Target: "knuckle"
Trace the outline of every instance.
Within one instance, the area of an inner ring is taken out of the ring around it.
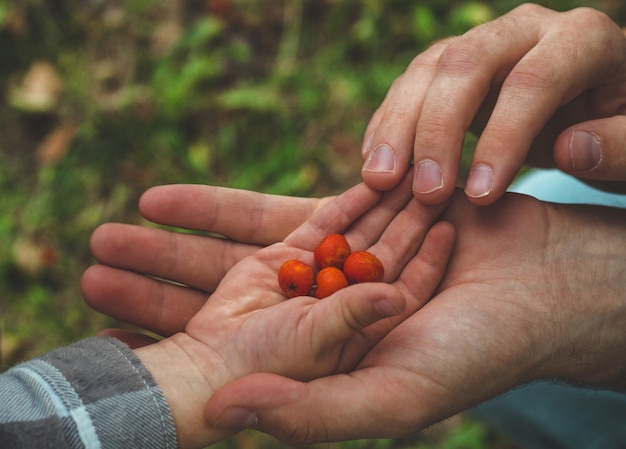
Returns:
[[[622,44],[624,41],[622,29],[604,12],[588,7],[579,7],[564,13],[564,17],[569,30],[584,36],[587,41],[595,41],[604,51],[617,43]]]
[[[523,17],[528,16],[532,16],[541,14],[542,15],[548,13],[552,13],[553,11],[543,6],[533,3],[523,3],[511,11],[510,16],[521,16]]]
[[[439,74],[451,76],[464,76],[473,71],[479,68],[483,51],[483,47],[481,44],[483,34],[477,36],[478,32],[466,34],[463,38],[450,43],[442,52],[437,62],[436,70]]]
[[[439,107],[429,113],[420,130],[419,140],[421,148],[436,148],[441,145],[442,140],[445,139],[455,148],[461,148],[465,134],[463,133],[457,133],[459,124],[451,121],[449,113],[441,107]],[[438,154],[432,157],[439,157]]]
[[[350,329],[354,332],[358,332],[369,324],[367,317],[359,315],[347,306],[342,308],[343,318],[344,321],[348,327]]]
[[[449,40],[445,42],[446,46],[440,49],[436,68],[439,75],[460,75],[464,76],[475,71],[484,70],[485,64],[485,55],[491,54],[493,49],[497,50],[498,43],[503,35],[510,32],[510,18],[500,18],[502,19],[487,22],[472,28],[460,36]]]
[[[514,88],[526,90],[531,89],[550,90],[557,86],[559,82],[558,77],[554,76],[555,72],[549,70],[545,70],[545,65],[538,61],[532,64],[519,65],[514,68],[507,77],[502,89],[509,89]]]
[[[426,50],[415,57],[409,64],[407,71],[420,70],[424,68],[432,68],[436,66],[441,54],[456,38],[445,38],[437,41],[431,44]]]
[[[580,33],[584,33],[585,38],[591,35],[595,36],[598,40],[596,45],[600,51],[610,56],[619,61],[623,61],[626,50],[626,41],[622,29],[605,13],[589,7],[580,7],[569,12],[571,18],[570,22],[574,29]]]
[[[594,27],[603,28],[613,23],[609,16],[603,12],[590,7],[580,7],[571,10],[566,13],[571,23],[584,23],[588,27]]]

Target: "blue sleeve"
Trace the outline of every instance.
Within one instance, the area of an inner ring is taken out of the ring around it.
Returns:
[[[91,338],[51,352],[12,368],[0,376],[0,447],[8,449],[16,448],[61,449],[65,448],[124,449],[133,448],[144,449],[174,449],[177,445],[174,425],[169,407],[162,392],[148,371],[130,349],[122,343],[112,338]]]

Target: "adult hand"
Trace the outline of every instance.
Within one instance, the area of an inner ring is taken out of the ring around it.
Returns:
[[[428,204],[438,204],[450,197],[455,187],[465,133],[469,129],[479,136],[465,191],[470,201],[480,205],[491,204],[503,194],[525,160],[537,166],[557,166],[566,172],[587,180],[626,181],[626,154],[623,144],[626,140],[626,40],[621,29],[604,14],[587,8],[558,13],[536,5],[526,4],[493,21],[481,25],[460,36],[437,42],[413,60],[405,72],[395,81],[379,109],[374,114],[366,131],[362,153],[365,159],[362,175],[366,183],[376,189],[387,189],[397,184],[413,159],[415,167],[414,193],[419,200]],[[621,183],[604,186],[623,190],[625,186]],[[545,151],[554,147],[553,158]]]
[[[444,217],[456,227],[457,241],[448,269],[435,297],[421,309],[395,328],[363,358],[356,369],[349,373],[326,377],[305,383],[266,373],[254,374],[230,383],[215,393],[205,409],[209,424],[232,430],[246,426],[231,411],[248,410],[255,428],[289,443],[300,443],[373,437],[396,437],[415,432],[519,385],[536,379],[555,378],[580,383],[626,389],[625,355],[626,298],[623,287],[626,271],[626,211],[600,207],[559,205],[540,202],[524,195],[507,194],[496,204],[485,208],[471,205],[461,193],[457,193]]]
[[[163,390],[172,410],[181,447],[200,447],[228,435],[202,423],[202,409],[213,392],[227,382],[253,372],[273,372],[303,380],[352,369],[367,352],[396,325],[423,305],[432,295],[440,280],[453,245],[453,229],[447,222],[433,225],[443,209],[423,206],[413,198],[406,183],[380,200],[381,194],[361,184],[329,202],[283,241],[255,252],[232,266],[208,300],[179,333],[157,343],[136,349],[137,353]],[[379,256],[385,267],[385,282],[350,286],[321,301],[311,297],[298,297],[286,301],[277,284],[277,270],[286,259],[298,259],[313,263],[313,249],[325,235],[333,232],[344,232],[353,249],[368,249]]]

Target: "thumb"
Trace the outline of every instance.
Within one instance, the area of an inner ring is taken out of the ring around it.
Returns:
[[[407,306],[406,301],[402,293],[392,285],[382,282],[355,284],[339,290],[332,295],[317,302],[311,310],[312,314],[312,319],[315,324],[315,336],[322,346],[327,346],[326,351],[333,347],[338,345],[369,326],[386,318],[401,315],[405,311]],[[388,326],[394,326],[390,322]]]
[[[299,443],[307,441],[320,441],[324,439],[322,435],[314,436],[315,430],[304,422],[302,416],[290,415],[289,410],[297,409],[299,403],[302,407],[310,398],[306,383],[293,380],[273,374],[265,373],[257,373],[240,378],[225,385],[214,393],[205,407],[205,418],[208,424],[218,430],[236,431],[251,428],[267,433],[285,442]],[[308,420],[315,419],[309,415]]]
[[[271,435],[288,445],[298,445],[332,441],[342,441],[360,438],[375,438],[405,435],[418,428],[399,417],[392,418],[398,411],[398,404],[393,404],[394,399],[385,388],[367,388],[368,382],[375,380],[384,381],[384,377],[367,380],[359,376],[362,371],[326,377],[305,383],[268,373],[256,373],[235,380],[215,392],[205,407],[205,418],[208,424],[219,430],[235,431],[252,428]],[[409,421],[417,420],[412,412]]]
[[[626,116],[618,115],[613,117],[580,123],[567,129],[559,135],[555,143],[554,154],[554,159],[558,167],[569,174],[586,180],[614,182],[626,182]],[[626,186],[621,186],[621,190],[626,190]]]

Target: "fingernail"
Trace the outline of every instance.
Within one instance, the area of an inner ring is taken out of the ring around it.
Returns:
[[[256,413],[252,410],[242,407],[233,406],[228,408],[223,414],[218,417],[214,424],[214,428],[225,429],[244,429],[257,427],[258,419]]]
[[[570,140],[569,147],[569,152],[573,170],[592,170],[598,166],[602,158],[600,143],[600,141],[597,136],[592,133],[584,131],[574,131]]]
[[[394,154],[390,147],[386,144],[381,144],[370,153],[365,165],[365,170],[373,172],[394,172],[396,162]]]
[[[403,311],[398,308],[395,304],[385,299],[381,299],[374,304],[374,307],[381,317],[389,317],[398,315]]]
[[[443,179],[439,165],[435,162],[429,159],[426,159],[419,162],[416,167],[413,188],[414,192],[419,193],[430,193],[440,189],[443,187]]]
[[[469,174],[465,189],[467,195],[474,198],[478,198],[486,196],[491,192],[493,179],[492,176],[492,171],[490,167],[484,164],[479,164],[474,167]]]

